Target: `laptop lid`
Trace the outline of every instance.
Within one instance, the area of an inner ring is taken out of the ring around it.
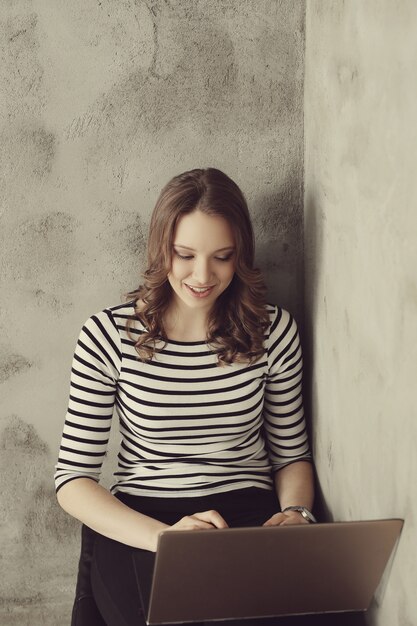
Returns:
[[[164,531],[159,537],[151,588],[148,581],[152,560],[144,568],[139,559],[135,564],[147,623],[152,625],[178,622],[238,619],[333,612],[364,611],[368,608],[403,525],[403,520],[393,519],[275,527],[242,528],[190,531]]]

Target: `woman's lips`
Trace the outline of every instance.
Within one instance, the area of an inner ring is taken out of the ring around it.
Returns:
[[[207,287],[204,291],[194,291],[191,286],[185,283],[184,284],[188,293],[194,297],[199,298],[204,298],[210,295],[212,291],[214,288],[214,286]],[[201,288],[196,288],[199,289]]]

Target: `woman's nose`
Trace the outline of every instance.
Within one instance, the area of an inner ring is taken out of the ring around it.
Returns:
[[[210,262],[204,259],[195,260],[194,267],[193,276],[194,280],[200,284],[200,285],[204,286],[208,285],[211,277],[211,273]]]

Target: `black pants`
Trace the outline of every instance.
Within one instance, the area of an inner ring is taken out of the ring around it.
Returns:
[[[107,626],[145,626],[145,621],[141,606],[134,569],[132,556],[134,552],[141,554],[141,559],[154,559],[154,553],[137,549],[97,534],[91,566],[91,581],[95,602]],[[186,515],[213,509],[217,510],[231,527],[260,526],[271,516],[280,510],[275,494],[271,491],[253,488],[248,488],[209,496],[188,498],[151,498],[118,494],[117,497],[129,507],[171,525]]]

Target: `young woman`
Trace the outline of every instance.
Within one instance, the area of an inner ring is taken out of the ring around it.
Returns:
[[[71,379],[71,393],[56,473],[59,505],[95,532],[91,574],[94,597],[101,614],[87,623],[138,626],[141,622],[131,552],[137,550],[149,559],[156,549],[159,534],[162,530],[224,528],[231,526],[300,524],[315,520],[310,512],[313,502],[312,468],[301,399],[302,359],[296,323],[287,311],[266,302],[266,292],[260,272],[254,268],[254,238],[246,200],[237,185],[221,171],[212,168],[191,170],[172,179],[162,191],[152,215],[148,244],[148,263],[143,285],[129,295],[128,303],[111,307],[91,317],[83,327],[75,351]],[[109,492],[99,484],[100,469],[106,450],[113,410],[118,419],[121,439],[115,483]],[[85,623],[76,602],[72,624]]]

